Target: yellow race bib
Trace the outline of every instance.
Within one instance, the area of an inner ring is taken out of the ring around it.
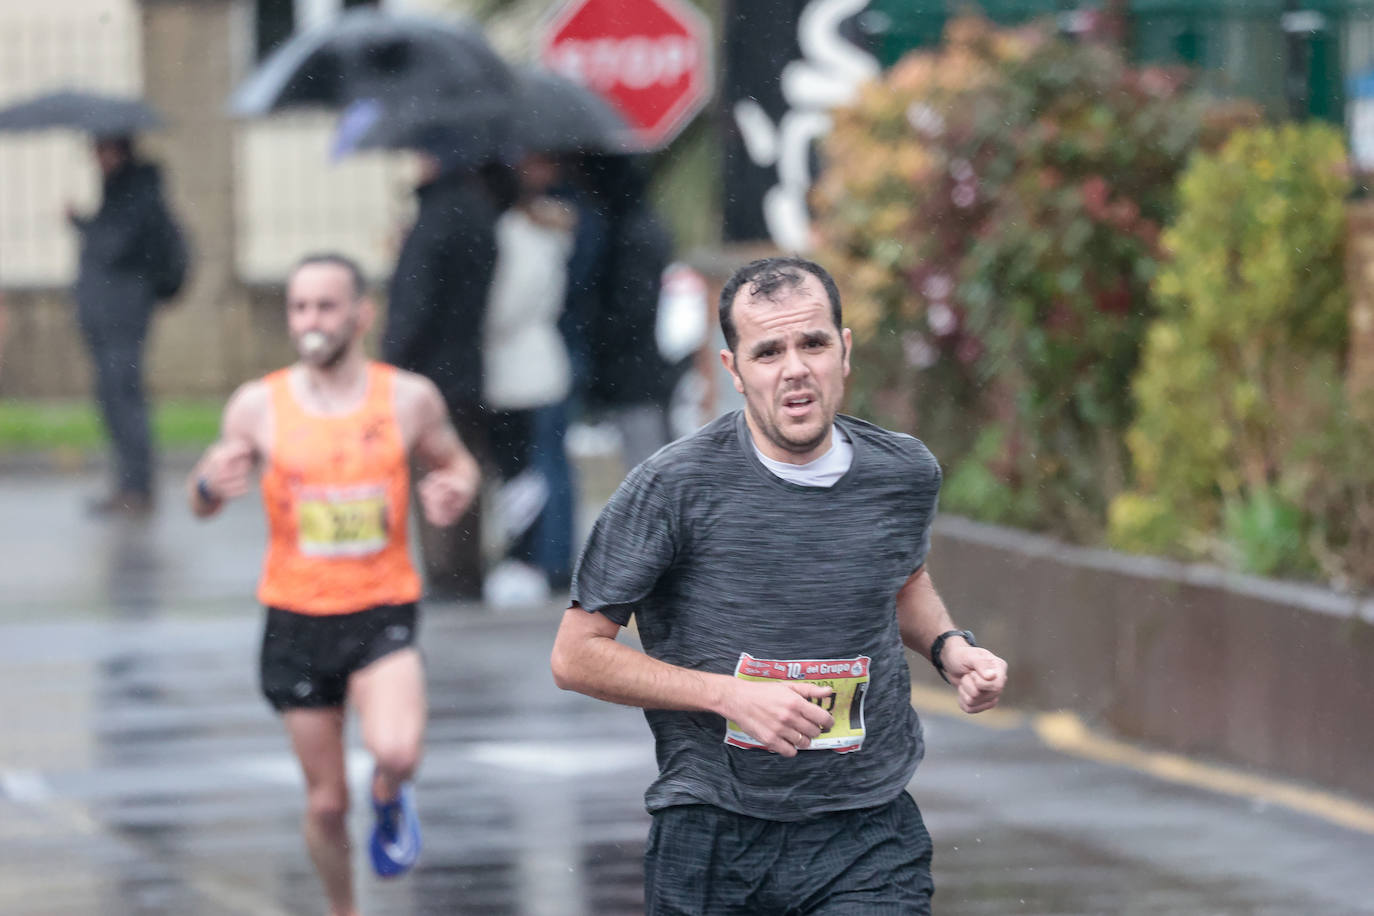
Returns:
[[[862,746],[865,733],[863,709],[870,676],[870,657],[864,656],[842,659],[775,660],[755,658],[742,652],[735,671],[736,678],[753,681],[798,681],[831,688],[833,692],[827,697],[810,700],[830,712],[834,721],[832,727],[813,740],[808,750],[856,751]],[[764,745],[749,735],[734,721],[727,721],[725,743],[739,748],[766,749]]]
[[[363,556],[380,551],[388,542],[388,510],[385,485],[367,484],[345,487],[313,487],[301,489],[297,495],[298,543],[302,555],[318,557]]]

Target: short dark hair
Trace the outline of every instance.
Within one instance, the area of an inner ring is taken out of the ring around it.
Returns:
[[[805,274],[809,274],[820,281],[830,301],[832,317],[837,331],[842,329],[842,311],[839,290],[833,278],[821,265],[799,257],[773,257],[753,261],[737,270],[725,284],[721,291],[718,310],[720,325],[727,346],[733,353],[739,340],[732,313],[734,301],[741,287],[749,283],[749,295],[776,301],[805,283]]]
[[[124,134],[97,134],[94,139],[96,146],[106,146],[114,149],[126,160],[132,160],[135,155],[134,141],[131,135]]]
[[[367,292],[367,279],[361,268],[355,260],[339,252],[318,252],[309,254],[299,259],[291,269],[288,276],[292,277],[304,267],[315,265],[335,266],[343,269],[349,274],[355,300],[363,298]]]

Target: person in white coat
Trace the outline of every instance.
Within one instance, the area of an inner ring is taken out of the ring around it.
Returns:
[[[563,308],[574,221],[572,210],[545,194],[557,179],[557,164],[548,156],[530,153],[520,162],[520,194],[516,204],[502,214],[497,225],[497,264],[488,300],[483,339],[484,400],[490,419],[490,449],[503,483],[495,502],[495,518],[506,548],[505,556],[484,581],[484,599],[495,606],[540,601],[550,592],[546,575],[530,563],[530,533],[548,496],[548,485],[530,464],[534,416],[536,409],[561,402],[568,396],[572,383],[570,360],[558,323]]]

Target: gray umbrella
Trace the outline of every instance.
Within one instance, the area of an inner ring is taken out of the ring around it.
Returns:
[[[33,131],[53,129],[69,129],[87,132],[97,136],[127,136],[145,130],[163,126],[163,120],[152,107],[140,99],[114,96],[75,90],[64,90],[43,94],[0,110],[0,131]]]
[[[514,97],[492,105],[491,100],[443,98],[391,101],[371,99],[354,103],[340,120],[332,153],[337,157],[367,149],[410,149],[441,150],[466,163],[510,159],[517,150],[552,153],[580,152],[618,154],[636,151],[626,122],[611,105],[591,90],[549,71],[527,68],[517,74]]]
[[[411,149],[429,152],[451,166],[476,166],[484,162],[513,161],[512,123],[507,100],[422,98],[388,103],[377,99],[362,99],[351,104],[340,117],[330,154],[336,159],[361,151],[380,149]]]
[[[350,10],[330,24],[295,35],[269,57],[237,90],[230,101],[231,111],[240,116],[259,116],[294,107],[342,108],[359,99],[498,98],[509,96],[513,83],[508,67],[487,43],[480,29],[473,24],[413,16],[401,16],[361,7]]]
[[[553,72],[530,68],[519,72],[516,99],[513,106],[515,139],[525,149],[541,152],[581,152],[615,154],[636,151],[629,126],[614,107],[594,91]]]

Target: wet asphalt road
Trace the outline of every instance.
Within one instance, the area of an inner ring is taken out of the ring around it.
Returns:
[[[160,512],[148,523],[90,522],[79,510],[95,479],[13,475],[0,480],[0,875],[0,915],[73,914],[316,914],[325,912],[298,831],[302,802],[298,775],[278,723],[256,693],[255,662],[260,622],[251,595],[261,550],[262,525],[255,500],[244,500],[207,525],[189,519],[170,485]],[[995,729],[958,717],[927,715],[928,757],[912,786],[936,841],[937,914],[1374,914],[1374,837],[1252,799],[1208,793],[1051,751],[1024,724]],[[475,606],[429,604],[422,632],[433,704],[429,748],[418,790],[425,826],[425,855],[413,876],[392,884],[372,880],[359,858],[360,902],[368,916],[427,914],[627,915],[640,912],[640,856],[648,822],[640,800],[655,763],[641,714],[557,691],[547,672],[547,656],[560,606],[502,613]],[[349,758],[355,788],[363,786],[371,764],[356,746]],[[370,826],[360,806],[352,816],[355,837]]]

